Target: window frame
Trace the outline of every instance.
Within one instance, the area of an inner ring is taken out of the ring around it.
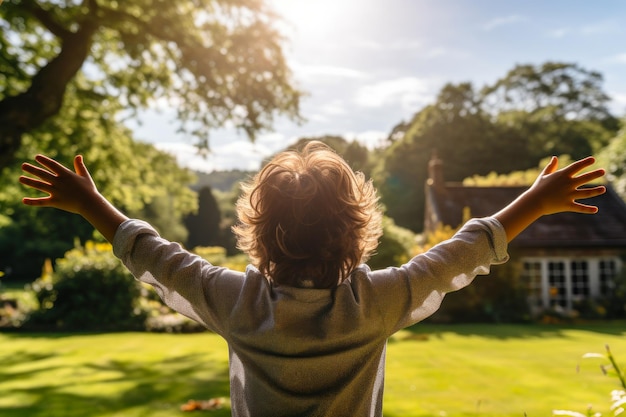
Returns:
[[[587,299],[596,299],[607,295],[622,268],[622,260],[617,256],[605,255],[607,256],[526,256],[521,258],[522,266],[522,280],[529,292],[528,299],[531,310],[534,313],[548,309],[560,309],[572,312],[574,303]],[[562,272],[563,282],[556,281],[556,271]],[[562,268],[553,268],[560,264]],[[554,286],[558,282],[562,286]],[[580,268],[575,267],[578,263]],[[607,270],[611,271],[607,275]]]

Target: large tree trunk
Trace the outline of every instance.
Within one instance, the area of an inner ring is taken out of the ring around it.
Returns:
[[[32,79],[31,85],[27,91],[17,95],[7,97],[0,102],[0,169],[10,164],[21,144],[23,134],[37,128],[48,118],[57,114],[62,106],[65,93],[68,84],[80,69],[89,54],[93,35],[98,26],[95,22],[84,22],[77,32],[66,32],[62,38],[62,47],[60,53],[46,64]]]

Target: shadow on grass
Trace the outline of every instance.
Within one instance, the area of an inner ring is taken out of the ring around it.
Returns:
[[[463,336],[477,336],[498,339],[531,338],[558,337],[567,337],[566,332],[570,330],[584,331],[617,336],[626,335],[626,321],[617,321],[613,322],[592,322],[576,324],[443,324],[419,323],[407,329],[405,329],[417,336],[421,335],[435,337],[444,333],[452,333]]]
[[[207,363],[206,356],[194,354],[171,357],[159,363],[147,363],[119,360],[102,363],[84,365],[75,371],[75,375],[62,382],[46,379],[45,374],[64,365],[36,367],[37,362],[55,358],[55,354],[24,354],[0,357],[0,363],[10,363],[10,367],[0,367],[0,381],[14,381],[32,378],[42,383],[28,384],[16,384],[18,388],[0,391],[0,404],[2,397],[10,399],[21,398],[24,405],[0,405],[0,415],[4,417],[80,417],[100,415],[121,416],[131,415],[136,416],[166,415],[171,416],[189,414],[180,411],[180,406],[189,399],[202,400],[219,397],[228,399],[229,393],[228,369],[223,363]],[[209,413],[214,417],[230,416],[230,409],[226,407]],[[23,364],[29,371],[12,371]]]

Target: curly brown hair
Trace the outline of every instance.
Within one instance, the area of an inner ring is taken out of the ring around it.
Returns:
[[[361,263],[366,261],[375,250],[382,232],[382,215],[374,185],[360,172],[354,172],[345,161],[330,148],[321,142],[311,141],[306,144],[301,152],[285,151],[273,158],[249,183],[243,184],[243,192],[236,205],[239,223],[232,228],[237,237],[238,247],[249,255],[253,264],[266,276],[278,285],[299,286],[312,286],[316,288],[332,288],[342,281]]]

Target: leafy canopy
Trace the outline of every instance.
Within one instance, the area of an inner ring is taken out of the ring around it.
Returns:
[[[300,93],[293,85],[282,51],[283,40],[273,26],[277,18],[262,0],[137,0],[126,2],[111,0],[10,0],[0,7],[0,167],[6,165],[20,145],[23,134],[29,132],[60,112],[69,84],[80,74],[82,94],[101,101],[114,101],[130,112],[151,106],[158,100],[177,111],[181,130],[196,137],[199,145],[207,147],[210,129],[230,125],[242,130],[253,140],[258,132],[269,129],[277,112],[298,119]]]

